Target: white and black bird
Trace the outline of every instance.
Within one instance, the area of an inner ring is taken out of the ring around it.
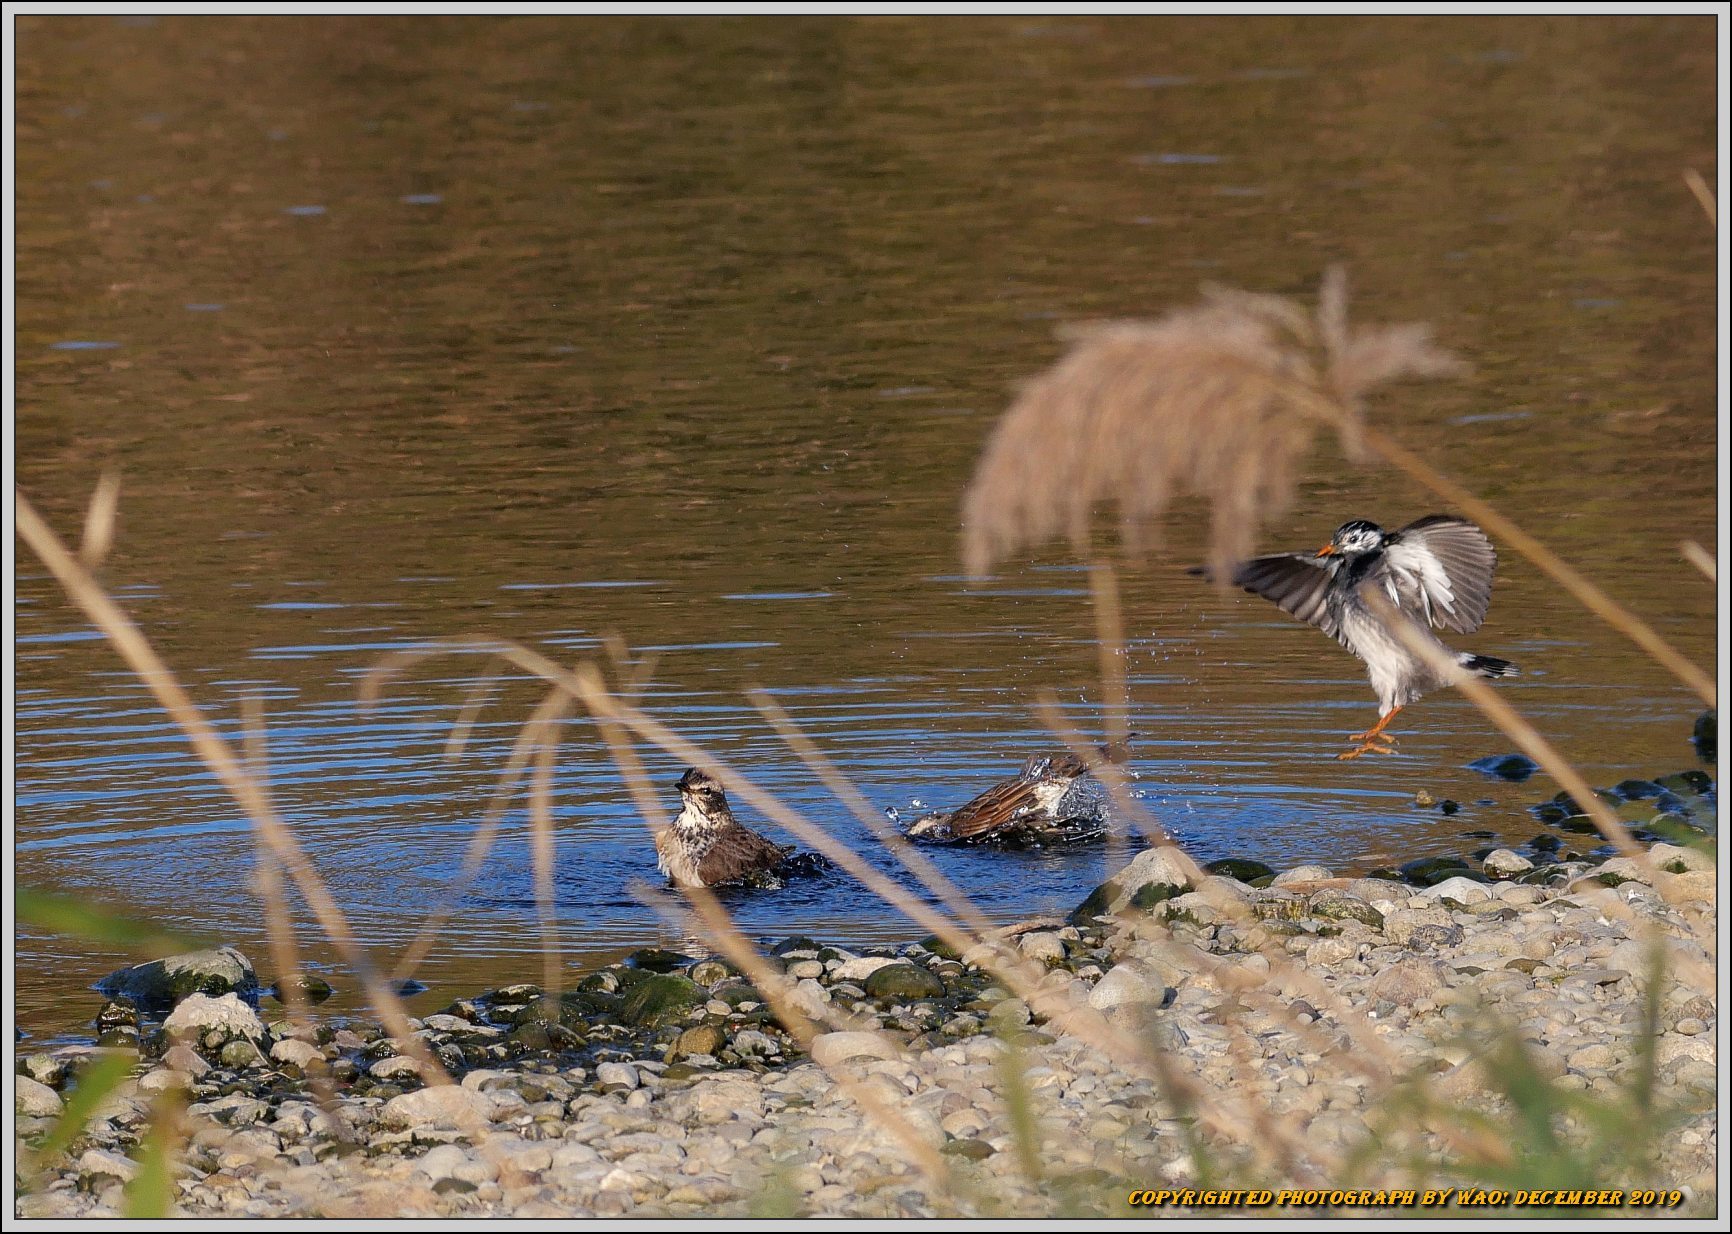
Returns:
[[[1378,724],[1351,737],[1362,744],[1338,756],[1347,760],[1369,752],[1388,753],[1395,739],[1385,731],[1398,711],[1426,694],[1469,677],[1498,678],[1518,675],[1519,669],[1507,660],[1452,650],[1430,634],[1431,627],[1467,634],[1479,629],[1487,611],[1497,557],[1494,547],[1479,526],[1459,517],[1433,513],[1390,533],[1366,519],[1345,522],[1317,554],[1287,553],[1254,558],[1236,566],[1231,581],[1332,636],[1364,662],[1381,707]],[[1429,639],[1453,665],[1449,672],[1439,672],[1367,603],[1367,593],[1378,590]]]

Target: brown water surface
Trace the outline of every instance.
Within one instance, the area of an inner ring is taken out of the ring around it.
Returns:
[[[1681,170],[1716,176],[1712,18],[172,18],[27,17],[17,24],[17,460],[21,488],[69,534],[103,468],[123,475],[122,521],[105,577],[218,724],[233,735],[245,694],[267,700],[273,779],[283,810],[368,943],[389,957],[454,871],[535,690],[508,685],[455,762],[441,759],[446,730],[484,664],[472,655],[429,664],[371,714],[355,708],[357,682],[383,652],[473,630],[519,639],[566,660],[593,655],[611,630],[658,657],[649,708],[892,869],[893,863],[769,732],[741,691],[766,685],[880,807],[964,800],[1042,744],[1029,706],[1049,687],[1090,727],[1099,697],[1085,575],[1060,547],[981,584],[959,577],[955,512],[975,454],[1014,385],[1056,355],[1063,321],[1161,312],[1211,281],[1308,296],[1327,263],[1349,263],[1362,320],[1430,320],[1476,375],[1380,393],[1372,417],[1561,550],[1704,666],[1715,660],[1715,592],[1676,556],[1680,539],[1716,540],[1715,247]],[[1344,764],[1331,757],[1375,709],[1357,662],[1254,598],[1220,596],[1182,573],[1201,551],[1202,513],[1177,511],[1163,545],[1125,577],[1140,794],[1197,855],[1352,868],[1531,839],[1549,781],[1489,782],[1464,764],[1509,746],[1458,696],[1432,697],[1405,715],[1399,756]],[[263,952],[248,826],[146,694],[21,549],[17,577],[16,878]],[[1692,766],[1690,694],[1508,553],[1486,629],[1462,644],[1522,663],[1506,693],[1600,784]],[[659,923],[629,887],[654,871],[642,825],[588,725],[573,722],[557,781],[559,915],[568,957],[584,965],[656,937]],[[424,975],[423,1011],[488,984],[540,974],[525,822],[519,813]],[[1269,547],[1312,548],[1348,516],[1402,523],[1437,504],[1396,474],[1348,466],[1326,445]],[[1105,853],[941,853],[947,872],[1003,919],[1070,907],[1102,876]],[[18,1017],[33,1032],[75,1030],[119,952],[24,929],[18,936]],[[923,934],[841,877],[735,904],[750,931],[872,942]],[[1417,789],[1463,803],[1454,817],[1411,804]],[[680,766],[652,758],[669,796]]]

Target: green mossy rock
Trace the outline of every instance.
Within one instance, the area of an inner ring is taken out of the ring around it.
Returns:
[[[1073,925],[1084,925],[1108,914],[1113,903],[1124,893],[1119,883],[1112,879],[1099,886],[1067,916],[1067,923]]]
[[[1454,877],[1471,875],[1473,871],[1465,859],[1454,856],[1420,858],[1403,864],[1399,868],[1400,875],[1407,881],[1420,886],[1429,887]]]
[[[709,998],[706,990],[686,977],[672,973],[651,975],[631,988],[619,1008],[620,1019],[627,1024],[640,1027],[657,1027],[681,1018],[693,1008],[701,1005]]]
[[[694,962],[694,958],[674,951],[657,948],[642,948],[630,953],[625,962],[632,967],[653,973],[666,973],[691,966]]]
[[[943,983],[936,975],[912,963],[898,962],[878,968],[866,978],[864,988],[868,997],[887,1002],[903,1002],[926,998],[940,998],[945,992]]]
[[[255,1004],[260,990],[251,961],[232,946],[176,955],[115,971],[98,983],[100,991],[111,997],[125,996],[149,1012],[166,1010],[193,993],[200,993],[215,997],[234,992],[244,1001]]]
[[[280,979],[272,988],[271,993],[280,1002],[287,1002],[292,992],[297,991],[302,999],[309,1004],[321,1004],[332,996],[333,988],[325,979],[313,974],[302,973],[294,981],[292,989],[287,979]]]
[[[1273,868],[1263,863],[1251,860],[1234,858],[1226,858],[1208,863],[1204,868],[1208,873],[1232,878],[1248,884],[1259,878],[1271,878],[1277,873]]]

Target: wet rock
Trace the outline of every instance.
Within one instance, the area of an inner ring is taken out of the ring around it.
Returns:
[[[1423,887],[1432,885],[1468,872],[1471,868],[1464,859],[1454,856],[1441,856],[1417,859],[1403,864],[1398,868],[1401,875],[1406,881]]]
[[[165,1011],[190,995],[199,994],[210,996],[233,994],[249,1002],[256,1002],[259,988],[252,964],[241,952],[231,946],[176,955],[115,971],[98,983],[98,989],[110,997],[124,996],[151,1013]]]
[[[799,958],[815,957],[819,949],[819,944],[809,937],[796,935],[788,937],[775,945],[772,949],[772,954],[784,958],[796,953]]]
[[[694,958],[674,951],[657,948],[640,948],[626,957],[625,963],[635,968],[658,974],[672,973],[676,969],[686,968],[694,964]]]
[[[64,1108],[63,1100],[53,1089],[25,1075],[17,1075],[14,1080],[15,1088],[14,1109],[18,1117],[58,1117]]]
[[[1230,877],[1247,884],[1257,879],[1274,877],[1276,873],[1273,868],[1261,862],[1246,859],[1226,858],[1207,863],[1203,868],[1208,873]],[[1160,881],[1171,881],[1169,878]]]
[[[1498,848],[1487,854],[1483,860],[1482,867],[1486,873],[1497,878],[1511,878],[1534,869],[1533,862],[1507,848]]]
[[[1626,779],[1613,786],[1611,792],[1626,801],[1635,801],[1658,797],[1667,790],[1653,781],[1638,779]]]
[[[1540,769],[1534,760],[1519,752],[1480,758],[1468,764],[1469,768],[1489,777],[1514,782],[1525,782]]]
[[[266,1034],[265,1026],[257,1013],[234,993],[227,993],[217,998],[194,992],[181,1000],[164,1022],[164,1030],[172,1038],[196,1039],[207,1048],[219,1050],[232,1039],[243,1038],[255,1041],[262,1040]]]
[[[620,1007],[619,1013],[622,1023],[640,1027],[657,1027],[681,1018],[692,1009],[708,1001],[708,992],[689,978],[672,973],[652,975],[640,982],[627,994]]]
[[[1697,796],[1707,793],[1713,786],[1712,778],[1700,770],[1692,769],[1658,777],[1655,782],[1665,789],[1682,796]]]
[[[941,997],[944,993],[944,983],[930,971],[911,963],[900,962],[877,969],[867,978],[864,986],[866,995],[881,1002],[906,1002],[920,999]]]
[[[280,1002],[289,1002],[291,997],[297,994],[308,1005],[317,1005],[327,1000],[333,995],[333,988],[325,979],[315,974],[301,973],[294,979],[291,987],[288,979],[279,979],[272,987],[270,994]]]
[[[1692,740],[1698,755],[1703,761],[1714,762],[1717,757],[1717,712],[1711,709],[1701,714],[1695,722],[1692,735]]]
[[[810,1053],[813,1061],[827,1068],[849,1060],[858,1058],[881,1059],[894,1059],[898,1053],[893,1043],[879,1033],[850,1031],[825,1033],[812,1038]]]
[[[137,1029],[139,1021],[137,1005],[132,999],[122,996],[107,1002],[98,1013],[94,1024],[100,1034],[118,1028]]]

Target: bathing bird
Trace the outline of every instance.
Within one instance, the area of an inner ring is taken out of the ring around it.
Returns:
[[[736,821],[721,783],[698,768],[689,768],[677,783],[683,808],[673,823],[659,831],[654,838],[659,870],[677,885],[712,887],[731,883],[770,888],[783,886],[777,872],[793,857],[795,847],[776,844]]]
[[[989,788],[955,811],[930,813],[908,826],[907,837],[940,843],[981,844],[1016,847],[1093,838],[1104,830],[1104,788],[1092,776],[1093,764],[1068,750],[1030,755],[1016,775]],[[1124,749],[1102,746],[1100,761],[1125,762]]]

